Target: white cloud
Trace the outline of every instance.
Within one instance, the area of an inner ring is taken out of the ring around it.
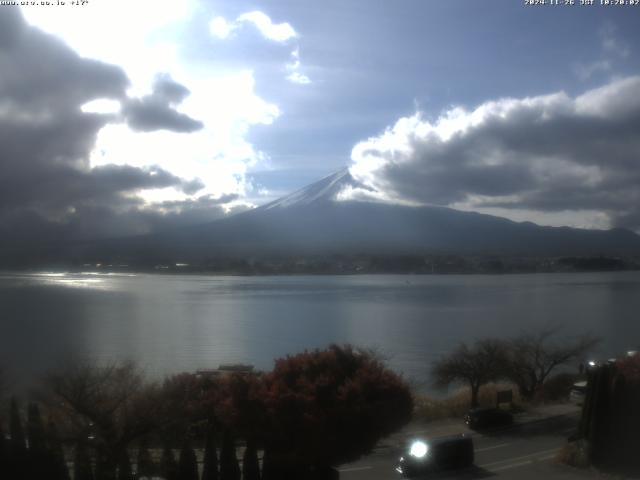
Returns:
[[[249,128],[257,124],[270,125],[280,114],[278,107],[263,100],[255,92],[255,81],[251,72],[247,71],[217,77],[214,72],[200,72],[191,76],[188,86],[193,93],[181,103],[181,111],[204,122],[204,129],[187,135],[167,131],[145,132],[133,132],[124,125],[109,125],[100,131],[91,159],[92,166],[111,164],[121,164],[144,166],[153,163],[184,178],[199,178],[206,186],[198,195],[245,194],[246,187],[244,178],[248,168],[261,161],[263,154],[255,149],[246,139]],[[187,196],[177,189],[164,189],[156,192],[145,192],[143,196],[148,201],[184,200]]]
[[[303,85],[312,83],[310,79],[305,75],[298,72],[292,72],[285,78],[288,80],[293,83],[301,84]]]
[[[88,102],[81,106],[81,111],[85,113],[112,114],[116,114],[120,112],[121,108],[121,103],[117,101],[113,100],[105,99],[99,99]]]
[[[630,49],[628,45],[623,43],[617,36],[617,27],[612,22],[607,22],[599,31],[603,50],[607,53],[616,55],[624,58],[628,57],[630,53]]]
[[[599,60],[593,62],[589,64],[579,64],[575,65],[574,70],[579,79],[585,81],[592,77],[595,74],[599,72],[609,72],[612,67],[610,61],[606,60]]]
[[[573,98],[562,92],[537,97],[509,98],[486,102],[471,110],[455,108],[445,112],[434,121],[425,120],[420,113],[400,119],[382,134],[359,143],[353,149],[351,175],[367,187],[343,192],[341,199],[364,198],[401,203],[444,205],[502,215],[518,220],[527,219],[549,224],[569,224],[577,226],[601,226],[624,224],[624,219],[640,218],[636,213],[640,204],[640,96],[640,77],[631,77],[613,82]],[[630,228],[640,228],[638,224],[626,223]]]
[[[233,32],[245,24],[253,25],[260,33],[265,38],[274,42],[283,43],[293,39],[298,38],[298,34],[292,26],[288,22],[277,23],[273,23],[267,14],[257,10],[244,13],[238,16],[234,22],[227,21],[224,17],[218,16],[214,17],[209,24],[209,30],[213,36],[217,37],[223,40],[229,38]]]
[[[285,43],[298,38],[299,36],[295,30],[289,23],[285,22],[278,24],[273,23],[270,17],[261,11],[252,11],[241,14],[234,22],[228,22],[224,17],[216,16],[209,22],[209,30],[212,35],[217,38],[223,40],[229,39],[244,24],[248,23],[256,27],[265,39],[279,43]],[[306,85],[312,83],[308,75],[301,72],[300,49],[296,43],[291,53],[291,62],[286,65],[286,70],[290,73],[284,78],[289,82],[301,85]]]
[[[293,83],[304,85],[312,83],[311,79],[306,75],[300,72],[301,65],[300,56],[300,52],[299,47],[295,47],[291,54],[291,63],[287,64],[286,67],[290,74],[285,78],[289,81]]]
[[[273,23],[270,17],[261,11],[252,11],[240,15],[237,20],[238,23],[246,22],[251,23],[256,27],[265,38],[277,42],[285,42],[295,38],[299,35],[289,23],[285,22],[277,24]]]
[[[585,81],[599,73],[610,73],[619,61],[626,58],[630,55],[631,51],[629,46],[621,41],[617,34],[617,26],[613,23],[607,20],[597,33],[600,39],[601,52],[599,58],[589,63],[576,63],[573,68],[574,72],[580,80]]]
[[[230,22],[221,16],[214,17],[209,24],[210,33],[216,37],[222,39],[228,39],[232,33],[244,24],[251,24],[257,29],[264,38],[274,42],[283,43],[298,37],[298,33],[295,30],[289,23],[285,22],[277,24],[272,22],[271,18],[266,14],[260,11],[253,11],[240,14],[234,22]]]
[[[180,105],[179,112],[202,122],[205,127],[193,133],[155,132],[135,132],[123,124],[110,124],[100,130],[90,161],[92,167],[111,164],[140,166],[157,165],[182,178],[198,178],[207,186],[197,193],[217,196],[229,194],[243,194],[248,187],[244,179],[246,170],[266,157],[246,139],[252,125],[272,123],[280,114],[279,107],[256,95],[253,73],[249,71],[213,71],[206,62],[183,58],[180,51],[180,28],[197,13],[197,0],[92,0],[87,6],[74,8],[53,8],[29,7],[24,10],[25,18],[32,24],[61,38],[81,56],[97,59],[123,67],[131,82],[128,96],[140,98],[150,95],[158,74],[165,74],[188,88],[190,94]],[[255,25],[265,37],[279,42],[296,36],[290,24],[274,24],[259,12],[251,12],[238,21]],[[142,195],[148,201],[184,200],[187,195],[176,187],[146,192]],[[215,17],[209,25],[210,33],[221,38],[231,36],[240,23],[229,23],[222,17]],[[115,104],[96,101],[83,105],[83,112],[115,113]]]
[[[209,24],[209,29],[211,34],[221,39],[227,39],[233,31],[237,27],[233,24],[228,23],[225,18],[220,16],[215,16]]]
[[[63,39],[71,48],[84,57],[97,59],[123,67],[132,81],[134,90],[138,93],[150,85],[156,72],[169,70],[177,62],[176,43],[168,34],[161,38],[155,32],[167,29],[185,20],[193,13],[196,0],[92,0],[84,6],[72,6],[68,1],[66,6],[59,6],[44,8],[38,5],[21,7],[28,22]]]

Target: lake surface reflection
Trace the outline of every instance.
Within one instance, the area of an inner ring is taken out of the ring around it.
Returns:
[[[584,274],[544,274],[495,276],[473,275],[421,276],[404,275],[239,277],[182,275],[107,275],[88,272],[83,274],[0,274],[0,364],[17,378],[28,378],[69,357],[88,356],[98,360],[133,359],[154,375],[214,367],[221,363],[241,362],[254,364],[257,368],[270,369],[276,357],[336,342],[376,348],[388,357],[390,366],[424,386],[432,360],[454,348],[457,343],[487,336],[509,336],[540,327],[559,327],[565,336],[591,332],[604,338],[598,353],[603,358],[640,346],[640,272]]]

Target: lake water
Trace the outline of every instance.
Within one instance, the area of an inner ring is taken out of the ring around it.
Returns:
[[[488,336],[506,337],[536,328],[559,327],[563,335],[570,336],[590,332],[604,338],[597,354],[604,358],[640,346],[640,272],[615,273],[506,275],[502,276],[468,275],[417,276],[407,275],[237,277],[232,276],[79,274],[0,274],[0,364],[17,379],[28,378],[70,357],[89,356],[98,360],[135,359],[153,376],[217,366],[222,363],[250,363],[261,369],[271,369],[274,358],[335,342],[376,348],[386,355],[390,366],[424,386],[431,362],[460,342]]]

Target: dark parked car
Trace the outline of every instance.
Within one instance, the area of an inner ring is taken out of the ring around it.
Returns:
[[[408,478],[444,470],[465,468],[471,466],[474,461],[474,450],[472,438],[467,435],[456,435],[429,439],[414,440],[401,457],[396,469],[403,477]]]
[[[465,423],[473,430],[490,428],[509,425],[513,423],[513,417],[511,413],[499,408],[476,408],[471,410],[464,416]]]
[[[577,405],[583,405],[586,394],[587,386],[587,381],[581,381],[573,384],[570,390],[569,397],[571,402]]]

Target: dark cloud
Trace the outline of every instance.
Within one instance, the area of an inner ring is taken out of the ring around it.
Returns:
[[[158,167],[138,168],[128,166],[109,165],[86,170],[65,166],[47,166],[35,172],[14,173],[9,177],[0,178],[0,202],[4,208],[19,207],[36,207],[46,210],[56,210],[72,207],[77,203],[105,204],[115,204],[119,195],[146,189],[174,187],[193,193],[203,187],[198,181],[186,181]]]
[[[124,99],[126,89],[129,83],[127,76],[122,69],[102,62],[81,58],[60,40],[27,25],[17,8],[3,8],[0,13],[0,112],[5,113],[15,111],[25,116],[30,115],[40,118],[61,111],[73,111],[83,104],[96,98]]]
[[[172,80],[168,74],[161,74],[156,77],[154,85],[154,94],[160,98],[165,99],[168,103],[175,104],[181,103],[191,92],[184,86]]]
[[[38,209],[23,208],[0,212],[0,233],[3,245],[10,247],[39,246],[42,239],[57,242],[71,239],[78,241],[146,234],[150,232],[165,231],[196,224],[201,224],[217,220],[231,213],[243,211],[247,207],[237,206],[228,211],[226,207],[227,203],[236,199],[237,195],[227,195],[220,197],[203,196],[193,200],[162,202],[150,208],[143,205],[136,198],[120,197],[113,199],[115,203],[108,205],[101,203],[82,203],[58,220],[43,216]]]
[[[354,148],[352,173],[387,199],[441,205],[465,202],[472,207],[495,207],[543,212],[576,211],[597,211],[607,214],[612,224],[638,228],[640,224],[632,220],[640,208],[640,109],[640,76],[616,81],[573,98],[563,93],[522,99],[506,99],[484,103],[472,111],[450,110],[432,123],[417,116],[402,119],[382,135],[361,143]]]
[[[122,102],[134,111],[130,122],[177,130],[192,130],[200,124],[170,109],[189,94],[187,89],[166,76],[158,76],[152,96],[135,101],[127,100],[126,92],[129,82],[125,72],[119,67],[80,57],[60,40],[26,24],[18,8],[0,8],[0,237],[3,245],[47,242],[81,238],[113,237],[149,231],[160,224],[165,228],[180,218],[195,218],[195,207],[187,204],[173,210],[144,203],[136,194],[143,190],[172,187],[192,196],[205,186],[197,179],[186,180],[156,166],[141,168],[124,165],[108,165],[91,168],[89,158],[99,132],[107,123],[122,121],[118,116],[82,112],[81,106],[92,100],[108,98]],[[211,207],[210,217],[225,214],[222,205],[203,205],[199,208]]]
[[[22,18],[20,10],[16,8],[12,9],[3,9],[3,11],[0,15],[0,48],[8,48],[17,41],[25,29],[26,26]]]
[[[131,99],[126,102],[123,113],[129,126],[135,131],[144,131],[167,130],[179,133],[190,133],[204,128],[203,123],[175,110],[176,106],[182,102],[190,93],[186,87],[173,81],[168,75],[159,75],[155,81],[152,94],[138,99]]]

